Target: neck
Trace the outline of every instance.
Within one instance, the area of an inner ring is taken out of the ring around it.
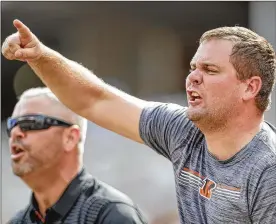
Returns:
[[[240,117],[234,122],[233,120],[225,124],[223,128],[216,130],[208,131],[204,132],[209,152],[219,160],[225,160],[229,159],[237,153],[252,140],[257,133],[261,130],[261,124],[263,120],[263,116],[259,117],[250,117],[244,118],[246,117]]]
[[[45,216],[46,210],[55,204],[59,199],[69,184],[71,182],[81,169],[81,165],[79,164],[74,167],[72,167],[73,162],[67,169],[59,167],[59,168],[50,169],[31,175],[33,176],[24,177],[24,182],[31,188],[33,192],[39,208],[41,215]]]

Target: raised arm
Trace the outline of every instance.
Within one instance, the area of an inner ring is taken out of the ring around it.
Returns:
[[[139,121],[141,112],[147,101],[141,100],[125,93],[105,83],[83,66],[73,61],[66,58],[57,52],[43,45],[38,39],[30,30],[30,29],[19,20],[15,20],[14,25],[18,32],[8,36],[2,46],[2,53],[8,60],[15,60],[26,61],[38,76],[68,108],[100,126],[141,143],[143,142],[139,134]]]

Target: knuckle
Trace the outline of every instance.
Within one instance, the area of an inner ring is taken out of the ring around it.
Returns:
[[[8,55],[8,51],[5,49],[4,50],[3,48],[2,53],[5,57]]]
[[[3,44],[2,49],[2,53],[5,53],[8,49],[5,44]]]
[[[3,53],[4,57],[11,60],[13,56],[12,55],[8,53],[4,53],[4,55]]]
[[[15,53],[15,52],[18,48],[15,44],[11,44],[9,47],[11,52],[14,53]]]
[[[7,48],[7,41],[5,40],[2,45],[2,49],[3,49]]]

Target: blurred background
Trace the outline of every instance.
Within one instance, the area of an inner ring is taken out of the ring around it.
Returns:
[[[188,73],[190,61],[198,46],[198,41],[202,33],[210,29],[220,26],[229,26],[238,25],[250,28],[262,35],[276,48],[276,2],[14,2],[1,2],[1,43],[10,34],[16,31],[11,22],[16,18],[21,19],[45,44],[71,59],[81,63],[91,70],[105,81],[133,95],[150,100],[177,103],[186,106],[185,85],[185,79]],[[134,142],[89,123],[84,163],[88,170],[95,176],[127,194],[137,203],[147,216],[151,224],[174,224],[179,223],[177,212],[174,177],[171,164],[165,159],[157,154],[147,147]],[[8,139],[4,131],[6,118],[11,115],[16,99],[25,89],[36,86],[43,86],[26,64],[19,62],[6,60],[1,56],[1,85],[2,103],[1,107],[2,135],[2,157],[1,162],[2,174],[1,199],[2,223],[6,223],[15,213],[29,202],[30,190],[16,177],[11,173],[8,145]],[[274,90],[272,98],[273,102],[271,110],[266,113],[266,119],[276,126],[276,94]]]

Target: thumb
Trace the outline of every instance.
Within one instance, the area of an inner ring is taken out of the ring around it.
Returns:
[[[20,39],[21,42],[23,46],[27,44],[32,41],[32,33],[29,28],[25,25],[19,20],[18,21],[17,19],[13,21],[13,24],[18,31]]]

